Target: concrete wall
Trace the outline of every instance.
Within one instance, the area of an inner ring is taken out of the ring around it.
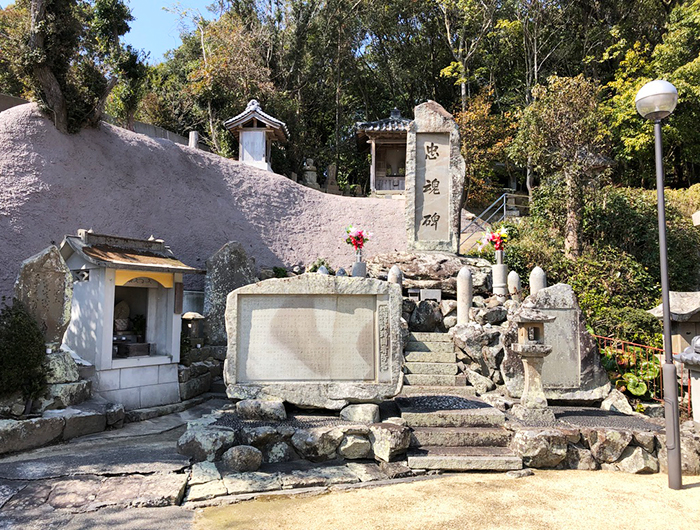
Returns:
[[[93,392],[111,402],[123,404],[126,410],[131,410],[180,402],[177,363],[171,363],[167,357],[151,357],[143,359],[144,364],[136,366],[129,366],[121,367],[121,363],[133,363],[134,359],[115,359],[114,364],[114,369],[97,372],[95,381],[93,381]],[[158,361],[168,361],[161,364],[145,364],[147,362],[156,362]]]

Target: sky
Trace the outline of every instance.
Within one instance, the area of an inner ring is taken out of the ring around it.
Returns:
[[[177,47],[180,43],[179,35],[180,31],[179,16],[174,13],[165,11],[163,7],[171,8],[178,4],[183,8],[198,10],[207,18],[211,14],[206,11],[206,6],[212,4],[212,0],[161,0],[126,0],[136,20],[130,22],[131,30],[123,39],[124,43],[129,44],[138,49],[142,49],[150,53],[148,61],[152,65],[162,61],[166,52]],[[5,7],[15,0],[0,0],[0,7]]]

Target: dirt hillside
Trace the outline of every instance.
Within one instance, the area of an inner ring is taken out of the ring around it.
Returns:
[[[352,249],[344,243],[344,228],[351,224],[368,229],[376,235],[366,248],[366,256],[406,249],[403,201],[332,196],[301,186],[282,176],[248,167],[237,162],[162,140],[154,139],[106,124],[70,136],[62,134],[32,104],[15,107],[0,113],[0,295],[9,295],[22,260],[81,228],[93,228],[96,232],[131,237],[154,236],[165,239],[177,257],[189,265],[204,268],[205,259],[228,241],[239,241],[261,267],[309,264],[318,257],[327,257],[334,266],[348,267],[353,261]],[[202,288],[202,278],[186,282],[186,288]]]

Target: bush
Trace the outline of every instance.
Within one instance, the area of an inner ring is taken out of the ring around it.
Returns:
[[[3,307],[0,311],[0,397],[7,397],[19,391],[25,399],[33,399],[42,395],[46,388],[46,369],[43,364],[45,357],[45,344],[43,334],[37,322],[18,300],[13,300],[13,306],[8,306],[3,302]]]

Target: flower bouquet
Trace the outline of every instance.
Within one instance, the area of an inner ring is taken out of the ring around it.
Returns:
[[[361,253],[365,243],[370,240],[373,236],[370,232],[355,228],[352,225],[346,228],[346,243],[352,245],[355,250],[357,261],[361,261]]]

